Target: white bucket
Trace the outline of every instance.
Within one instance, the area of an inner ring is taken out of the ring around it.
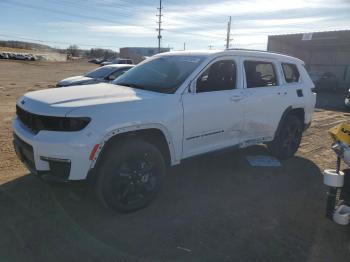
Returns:
[[[350,207],[348,206],[342,205],[334,212],[333,217],[334,222],[341,225],[348,225],[350,221]]]
[[[330,187],[343,187],[344,183],[344,172],[340,171],[339,174],[335,171],[337,170],[324,170],[323,174],[324,176],[324,184]]]

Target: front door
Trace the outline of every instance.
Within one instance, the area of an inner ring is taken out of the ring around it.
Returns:
[[[240,143],[241,132],[243,121],[241,101],[242,101],[242,91],[241,87],[242,79],[240,72],[237,68],[237,61],[231,57],[226,57],[215,60],[206,67],[195,81],[195,88],[183,95],[184,123],[183,158],[230,146]]]

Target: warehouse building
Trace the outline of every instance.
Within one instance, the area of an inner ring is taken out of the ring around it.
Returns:
[[[317,75],[320,76],[327,74],[337,79],[337,86],[342,89],[346,89],[350,88],[350,30],[345,30],[341,31],[320,32],[300,34],[274,35],[268,37],[268,45],[267,50],[269,51],[287,54],[301,59],[305,62],[307,70],[308,70],[311,76]]]
[[[124,58],[128,58],[133,59],[134,63],[138,63],[146,58],[154,55],[158,53],[158,47],[123,47],[125,48],[120,48],[120,56]],[[161,48],[161,53],[170,51],[170,48]]]

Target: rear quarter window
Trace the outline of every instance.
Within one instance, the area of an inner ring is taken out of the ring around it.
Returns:
[[[300,74],[296,65],[295,64],[287,63],[282,63],[282,67],[286,83],[295,83],[299,82],[300,78]]]

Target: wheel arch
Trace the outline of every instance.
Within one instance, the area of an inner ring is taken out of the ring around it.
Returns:
[[[106,134],[101,141],[93,159],[91,163],[90,169],[94,169],[98,161],[102,159],[103,154],[108,150],[108,148],[117,142],[125,139],[138,138],[149,142],[154,145],[160,150],[163,155],[167,165],[174,165],[180,162],[176,159],[174,143],[170,133],[163,125],[157,124],[146,124],[144,125],[136,125],[125,127],[118,128],[111,131]]]
[[[305,109],[301,107],[295,108],[294,108],[291,106],[289,106],[283,113],[280,120],[276,131],[274,135],[275,138],[278,133],[279,133],[283,125],[283,123],[289,114],[290,115],[294,115],[299,118],[303,126],[303,129],[305,129]]]

